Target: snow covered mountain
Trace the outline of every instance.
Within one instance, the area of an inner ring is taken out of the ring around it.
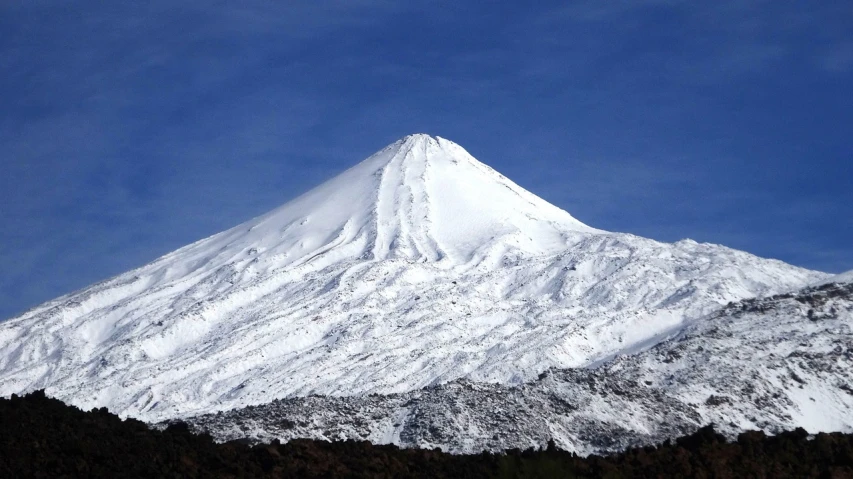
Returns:
[[[347,171],[270,213],[161,257],[148,265],[44,304],[0,325],[0,395],[44,388],[54,396],[84,408],[104,406],[117,413],[152,421],[212,412],[312,394],[339,396],[403,393],[460,379],[493,384],[498,388],[534,380],[544,371],[604,364],[614,357],[640,351],[663,341],[729,302],[786,292],[825,280],[829,276],[715,245],[685,240],[672,244],[591,228],[522,188],[469,155],[462,147],[442,138],[414,134],[392,144]]]
[[[243,438],[258,441],[304,437],[329,440],[346,438],[413,447],[438,448],[454,452],[502,451],[511,448],[544,447],[550,438],[562,449],[584,454],[621,451],[628,447],[647,445],[688,434],[709,423],[733,439],[740,431],[760,429],[772,433],[803,427],[810,432],[853,431],[853,278],[835,277],[832,282],[791,293],[733,303],[688,325],[677,335],[637,354],[620,356],[598,368],[550,369],[531,382],[516,386],[476,383],[463,379],[403,394],[333,398],[320,396],[283,399],[264,405],[186,419],[194,429],[211,432],[219,441]]]

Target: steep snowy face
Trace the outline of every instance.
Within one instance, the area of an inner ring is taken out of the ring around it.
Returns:
[[[530,193],[474,158],[460,146],[446,139],[417,134],[395,142],[347,171],[280,208],[236,228],[180,251],[179,262],[190,254],[210,265],[228,263],[245,254],[275,259],[267,262],[275,267],[296,266],[317,269],[342,259],[382,260],[397,259],[412,261],[442,262],[447,267],[466,263],[486,254],[488,248],[496,243],[509,244],[527,253],[553,252],[564,246],[566,236],[576,232],[596,232],[567,213]],[[209,257],[212,249],[218,256]],[[171,268],[173,261],[163,265]]]
[[[306,194],[265,215],[164,256],[150,264],[40,306],[0,325],[0,395],[38,389],[82,407],[106,406],[116,412],[153,420],[262,403],[278,398],[311,394],[344,395],[403,392],[459,378],[500,383],[519,383],[550,367],[576,367],[602,363],[612,356],[642,350],[677,332],[685,322],[742,298],[783,292],[824,279],[825,275],[718,246],[686,240],[671,244],[592,229],[503,177],[448,140],[415,134],[391,145]]]

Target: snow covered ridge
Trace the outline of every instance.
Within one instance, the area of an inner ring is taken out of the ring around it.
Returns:
[[[752,299],[732,304],[688,326],[678,335],[638,354],[619,357],[601,367],[544,371],[536,380],[517,386],[477,383],[463,379],[403,394],[335,398],[316,396],[280,400],[264,405],[187,419],[195,431],[209,431],[220,441],[244,438],[265,442],[303,437],[328,440],[353,439],[466,453],[544,446],[550,438],[561,448],[582,454],[614,452],[688,434],[709,423],[733,439],[740,431],[760,429],[772,433],[803,427],[812,432],[853,431],[853,283],[824,285],[763,299]]]
[[[843,283],[853,283],[853,270],[836,275],[826,278],[815,283],[817,286],[825,284],[836,283],[840,284]]]
[[[48,394],[85,409],[105,406],[117,413],[151,421],[207,413],[313,394],[343,397],[372,393],[400,394],[461,379],[489,383],[496,389],[536,379],[542,371],[595,365],[654,346],[731,301],[788,292],[827,279],[826,275],[719,246],[686,240],[671,244],[592,228],[513,183],[448,140],[412,134],[298,198],[262,216],[161,257],[150,264],[50,302],[0,324],[0,396],[45,388]]]

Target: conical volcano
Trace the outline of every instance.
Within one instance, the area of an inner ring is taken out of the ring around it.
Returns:
[[[233,254],[242,253],[244,248],[267,255],[279,255],[277,266],[340,260],[341,255],[373,260],[397,258],[415,261],[445,262],[449,266],[467,262],[486,246],[499,242],[512,243],[528,252],[549,252],[564,246],[567,233],[594,231],[565,212],[530,193],[474,158],[460,146],[442,138],[417,134],[408,136],[390,145],[343,173],[270,213],[197,245],[196,249],[208,251],[214,242]]]
[[[292,396],[403,392],[464,377],[477,381],[517,384],[551,367],[585,366],[651,345],[731,300],[791,290],[827,276],[726,248],[687,240],[671,244],[591,228],[497,173],[450,140],[418,134],[403,138],[307,193],[265,215],[161,257],[150,264],[49,302],[0,325],[0,395],[46,388],[48,393],[82,407],[106,406],[117,413],[155,420],[226,409]]]

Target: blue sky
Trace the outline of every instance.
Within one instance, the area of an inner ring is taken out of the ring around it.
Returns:
[[[670,241],[686,238],[718,243],[832,273],[853,268],[853,7],[849,1],[783,2],[764,0],[723,0],[715,2],[668,0],[537,2],[535,8],[521,3],[370,1],[111,2],[3,1],[0,21],[0,318],[140,265],[181,246],[237,224],[285,202],[407,133],[424,132],[450,138],[524,187],[596,227]]]

